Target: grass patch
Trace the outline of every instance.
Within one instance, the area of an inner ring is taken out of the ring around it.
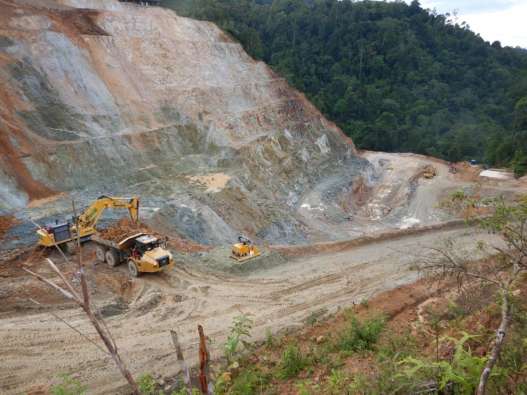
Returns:
[[[52,395],[83,395],[87,393],[87,387],[83,386],[78,380],[73,378],[66,374],[61,376],[62,382],[59,384],[52,386],[50,391]]]
[[[304,358],[299,349],[295,344],[290,344],[283,353],[279,365],[278,377],[281,379],[286,379],[290,378],[295,377],[308,365],[308,360]]]
[[[351,322],[348,327],[344,331],[338,340],[337,345],[340,351],[355,352],[368,351],[373,349],[378,340],[380,335],[384,328],[386,323],[386,318],[382,316],[377,317],[360,322],[355,316],[351,316]]]
[[[274,337],[270,328],[267,328],[265,334],[265,347],[270,350],[274,348],[277,344],[275,337]]]
[[[226,393],[234,395],[251,395],[257,393],[262,393],[269,381],[269,376],[255,369],[249,369],[247,370],[243,370],[238,376],[234,378],[228,390],[217,385],[216,390],[217,395]]]

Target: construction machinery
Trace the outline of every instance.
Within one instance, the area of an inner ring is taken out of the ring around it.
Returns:
[[[124,262],[127,262],[129,272],[131,276],[137,277],[142,273],[153,273],[171,269],[175,266],[172,254],[167,249],[166,242],[152,235],[144,233],[139,233],[129,236],[117,241],[106,238],[98,232],[91,237],[92,242],[96,243],[96,257],[99,262],[106,262],[110,267],[114,267]]]
[[[39,245],[45,247],[60,246],[66,250],[72,250],[78,237],[81,242],[89,240],[96,231],[95,226],[106,208],[123,208],[128,209],[131,218],[133,222],[138,222],[139,200],[137,197],[128,198],[103,196],[96,199],[79,217],[73,217],[71,221],[61,221],[56,220],[55,223],[48,224],[37,231],[38,241]]]
[[[436,168],[431,165],[428,165],[423,168],[423,175],[426,179],[430,179],[435,177],[437,174]]]
[[[238,243],[235,243],[232,247],[231,258],[232,258],[239,262],[243,262],[257,257],[261,255],[261,253],[258,247],[254,245],[252,241],[246,237],[242,236],[238,236]]]

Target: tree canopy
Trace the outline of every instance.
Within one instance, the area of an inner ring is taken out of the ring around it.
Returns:
[[[503,46],[497,41],[491,44],[485,41],[454,15],[442,15],[422,8],[419,3],[337,0],[164,0],[163,5],[174,9],[181,15],[214,22],[240,42],[254,58],[263,60],[309,98],[326,116],[337,123],[361,148],[389,151],[407,151],[437,156],[453,161],[477,158],[493,165],[512,165],[519,175],[527,170],[527,50]]]

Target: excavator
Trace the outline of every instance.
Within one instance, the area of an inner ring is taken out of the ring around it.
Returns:
[[[47,225],[37,231],[38,241],[38,245],[45,247],[51,247],[58,245],[66,251],[74,250],[77,238],[80,237],[81,242],[89,240],[96,231],[95,226],[106,208],[121,208],[128,209],[132,222],[138,222],[139,200],[137,197],[128,198],[116,197],[111,197],[103,195],[97,199],[77,217],[73,217],[71,222],[67,221],[60,222],[58,219],[53,223]]]
[[[261,255],[261,253],[258,247],[254,245],[252,241],[246,237],[242,236],[238,236],[238,243],[235,243],[232,247],[231,256],[229,256],[239,262],[244,262],[251,259],[255,258]]]

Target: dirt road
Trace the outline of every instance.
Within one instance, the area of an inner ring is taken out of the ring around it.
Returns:
[[[241,313],[249,315],[254,321],[253,339],[263,339],[266,330],[276,331],[302,325],[310,314],[321,310],[331,312],[351,305],[380,292],[415,280],[418,275],[409,268],[421,256],[426,253],[426,246],[438,246],[445,237],[455,240],[457,251],[466,251],[470,257],[477,258],[476,240],[496,242],[492,235],[457,229],[439,231],[366,245],[338,253],[298,258],[272,268],[253,272],[244,277],[221,275],[200,272],[187,265],[181,265],[171,273],[161,276],[146,276],[134,281],[127,297],[99,299],[98,304],[108,316],[107,321],[120,348],[134,375],[148,372],[160,378],[173,376],[179,369],[170,339],[169,330],[177,330],[187,358],[194,361],[197,351],[197,323],[202,324],[211,340],[212,357],[221,355],[221,348],[233,318]],[[78,375],[94,394],[122,393],[124,384],[110,358],[47,312],[33,314],[13,312],[0,314],[0,354],[2,358],[0,373],[0,392],[4,394],[16,394],[42,388],[61,373]],[[58,307],[52,311],[80,331],[96,339],[92,330],[78,309]],[[113,271],[100,265],[89,273],[117,278],[126,278],[125,267]]]

